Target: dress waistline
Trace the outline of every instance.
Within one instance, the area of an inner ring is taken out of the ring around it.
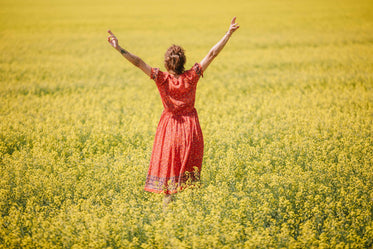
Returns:
[[[167,107],[166,109],[164,109],[163,113],[166,114],[174,116],[192,116],[197,114],[197,112],[195,108],[190,109],[176,110],[178,111],[168,109]]]

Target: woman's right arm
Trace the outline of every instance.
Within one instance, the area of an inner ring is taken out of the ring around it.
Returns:
[[[142,59],[135,55],[122,48],[123,47],[119,46],[118,40],[113,33],[109,30],[108,33],[111,35],[108,37],[108,41],[113,47],[114,48],[121,53],[123,57],[124,57],[135,66],[139,68],[146,74],[150,77],[151,73],[151,67],[145,63]]]
[[[239,25],[235,22],[236,18],[235,16],[232,20],[228,31],[218,43],[213,47],[212,48],[206,56],[200,63],[202,68],[203,73],[204,72],[213,60],[220,52],[224,47],[233,33],[239,28]]]

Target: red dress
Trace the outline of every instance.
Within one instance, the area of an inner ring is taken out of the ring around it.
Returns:
[[[144,190],[159,193],[174,193],[183,188],[188,180],[194,181],[198,179],[202,164],[204,146],[202,133],[196,109],[194,108],[197,83],[202,73],[202,69],[200,64],[196,63],[190,70],[186,71],[177,78],[167,72],[163,72],[156,68],[152,68],[151,73],[151,77],[156,83],[163,103],[164,109],[159,122],[156,133],[149,168]]]

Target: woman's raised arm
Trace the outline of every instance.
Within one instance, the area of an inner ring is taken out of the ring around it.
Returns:
[[[113,33],[109,30],[108,31],[109,35],[110,34],[108,37],[108,41],[112,47],[116,49],[118,51],[130,62],[134,65],[139,68],[146,74],[150,77],[151,73],[151,67],[145,63],[142,59],[135,55],[131,53],[119,46],[118,40]]]
[[[213,47],[212,48],[206,56],[200,63],[202,67],[202,71],[204,72],[213,60],[220,52],[224,47],[233,33],[239,28],[239,25],[234,21],[236,21],[236,17],[235,16],[232,20],[228,31],[218,43]]]

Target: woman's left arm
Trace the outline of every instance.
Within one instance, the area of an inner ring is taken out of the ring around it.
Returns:
[[[232,20],[228,31],[215,46],[213,46],[209,52],[203,59],[200,63],[202,68],[202,71],[205,72],[205,71],[210,64],[216,57],[224,47],[234,32],[240,27],[236,22],[236,18],[235,16]]]
[[[124,58],[125,58],[135,66],[139,68],[146,74],[150,77],[151,73],[151,67],[147,64],[140,58],[124,49],[119,45],[118,40],[113,33],[109,30],[108,33],[111,35],[109,36],[108,37],[108,42],[109,42],[111,46],[121,53]]]

